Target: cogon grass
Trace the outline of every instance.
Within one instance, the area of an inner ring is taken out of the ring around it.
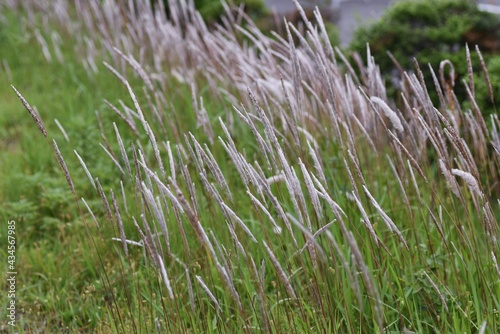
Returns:
[[[170,300],[152,314],[160,314],[180,329],[185,315],[196,310],[195,331],[207,330],[211,309],[199,302],[208,296],[219,320],[229,319],[225,324],[227,332],[258,326],[266,331],[286,332],[299,321],[305,332],[377,332],[442,328],[445,332],[478,330],[488,305],[499,304],[490,287],[499,276],[495,255],[497,224],[495,183],[500,181],[498,153],[489,149],[490,141],[499,142],[495,124],[489,130],[479,111],[462,112],[454,101],[453,82],[444,78],[444,68],[454,64],[443,60],[439,72],[440,106],[435,108],[418,67],[415,74],[401,73],[403,105],[398,107],[386,98],[384,83],[373,58],[369,56],[367,65],[358,61],[359,77],[345,56],[327,41],[322,24],[306,21],[304,30],[287,23],[287,39],[267,37],[258,30],[247,16],[229,17],[215,29],[210,31],[192,6],[183,1],[171,1],[171,19],[146,1],[137,1],[135,7],[111,0],[102,8],[97,0],[75,1],[80,26],[63,20],[65,13],[51,18],[64,28],[89,40],[76,46],[96,58],[86,64],[105,62],[106,68],[127,88],[130,105],[105,102],[134,133],[127,138],[116,123],[112,125],[117,142],[105,140],[106,125],[100,120],[109,165],[115,166],[128,209],[122,210],[113,193],[110,206],[97,171],[87,175],[95,185],[108,221],[119,228],[111,238],[119,239],[131,259],[133,243],[142,244],[163,285],[156,291],[166,290]],[[182,107],[164,102],[184,85],[188,92]],[[37,114],[16,89],[16,93],[43,134],[48,136]],[[144,104],[126,69],[129,65],[145,89]],[[51,9],[49,2],[25,1],[22,6],[32,14],[35,8]],[[172,120],[190,106],[197,123]],[[466,321],[457,317],[471,300],[474,311]],[[434,297],[451,313],[437,315]],[[464,180],[471,194],[462,192],[454,175]],[[485,316],[494,331],[500,326],[493,316]],[[425,284],[417,279],[420,268],[426,277]],[[474,99],[472,82],[468,82],[470,100]],[[124,233],[133,222],[136,234]],[[482,242],[484,234],[491,234],[491,243]],[[119,159],[113,152],[113,147],[120,149]],[[126,155],[130,144],[133,161]],[[65,162],[55,144],[59,161]],[[451,290],[452,302],[443,292]],[[64,163],[64,174],[70,176]]]
[[[31,116],[38,128],[45,138],[47,138],[47,132],[38,113],[32,108],[26,100],[16,88],[12,85],[11,86],[12,88],[26,109],[30,114]]]

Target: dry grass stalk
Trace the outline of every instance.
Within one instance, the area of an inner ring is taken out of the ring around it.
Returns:
[[[294,245],[294,246],[298,248],[298,244],[292,229],[291,224],[283,208],[276,197],[272,192],[269,186],[266,181],[262,180],[260,184],[261,184],[263,191],[267,196],[274,208],[278,214],[278,218],[279,216],[283,221],[292,238]]]
[[[493,262],[495,268],[499,279],[500,279],[500,268],[497,261],[496,257],[493,251],[492,250],[491,254]]]
[[[442,303],[442,304],[447,312],[449,311],[447,303],[445,297],[439,290],[437,286],[431,278],[427,273],[426,271],[423,271],[424,274],[430,283],[435,292],[437,293]]]
[[[221,170],[212,154],[206,144],[204,150],[202,147],[192,134],[190,132],[190,136],[194,144],[196,151],[201,158],[209,168],[212,173],[219,184],[231,201],[234,201],[232,196],[231,191]]]
[[[357,264],[360,269],[363,280],[365,284],[366,288],[374,300],[375,304],[375,311],[380,332],[383,333],[383,313],[382,302],[378,291],[374,283],[371,275],[368,268],[364,262],[360,251],[356,241],[353,236],[352,232],[348,232],[345,228],[342,220],[339,221],[341,228],[342,226],[344,236],[347,240],[350,249],[353,253],[353,256]]]
[[[93,220],[98,228],[99,230],[100,228],[100,226],[93,212],[87,203],[84,198],[81,198],[81,199],[91,216]]]
[[[318,194],[321,198],[325,199],[334,213],[338,220],[338,216],[342,215],[346,216],[345,212],[344,212],[339,204],[334,201],[328,193],[325,188],[320,182],[313,174],[312,177],[315,183],[318,188]]]
[[[431,73],[431,75],[433,79],[434,87],[437,93],[440,103],[440,107],[442,108],[446,108],[446,101],[441,87],[439,83],[439,81],[431,65],[429,63],[429,66],[428,66]]]
[[[129,245],[140,247],[144,247],[144,245],[142,241],[140,242],[135,241],[126,239],[125,242]],[[116,241],[122,243],[122,242],[121,238],[111,238],[112,241]]]
[[[217,254],[217,258],[215,258],[215,265],[218,272],[221,277],[225,283],[229,291],[233,298],[237,303],[239,308],[241,308],[241,300],[238,293],[235,288],[234,283],[231,276],[231,273],[234,272],[234,268],[232,267],[232,263],[229,258],[230,256],[226,250],[226,249],[218,240],[212,230],[210,232],[213,242],[216,247]]]
[[[198,217],[192,209],[179,187],[175,184],[173,184],[174,189],[176,198],[178,202],[182,207],[183,210],[186,214],[191,225],[195,231],[201,243],[201,244],[205,246],[209,254],[216,260],[216,255],[213,247],[203,227],[198,219]]]
[[[247,254],[246,254],[245,250],[232,226],[233,225],[228,222],[226,222],[227,227],[236,246],[236,247],[241,254],[244,258],[247,258]]]
[[[431,143],[436,151],[439,157],[443,157],[444,161],[449,161],[449,154],[447,150],[443,140],[440,132],[431,130],[429,125],[422,116],[418,115],[417,118],[418,121],[422,127]]]
[[[177,151],[178,155],[179,163],[181,167],[181,172],[182,176],[187,188],[191,201],[193,210],[196,216],[198,216],[198,212],[199,212],[198,206],[196,198],[196,194],[194,184],[191,178],[187,165],[184,164],[183,161],[180,151],[180,146],[177,146]],[[173,183],[176,184],[175,178],[172,178]]]
[[[57,119],[54,119],[54,121],[60,130],[64,137],[67,142],[69,143],[69,141],[70,141],[68,136],[64,128],[61,124]]]
[[[490,99],[491,102],[494,103],[494,95],[492,86],[491,81],[489,76],[489,72],[487,68],[479,48],[476,44],[475,48],[478,55],[480,61],[481,67],[487,87]]]
[[[437,110],[435,108],[435,113],[444,124],[445,128],[443,131],[450,141],[458,154],[460,155],[466,164],[466,166],[477,178],[479,175],[479,171],[478,173],[477,167],[472,156],[469,151],[465,142],[459,136],[457,132],[454,127],[452,127],[448,120]]]
[[[112,65],[105,61],[104,60],[103,65],[110,70],[126,87],[127,85],[127,81]]]
[[[147,133],[150,140],[151,145],[152,145],[155,157],[160,169],[161,174],[164,179],[167,177],[162,158],[161,157],[160,152],[157,145],[156,139],[152,130],[147,122],[144,123],[146,133]]]
[[[264,327],[264,332],[267,334],[271,333],[269,321],[267,314],[267,309],[265,303],[265,296],[266,298],[265,289],[265,272],[264,259],[262,262],[262,271],[260,275],[254,260],[253,257],[250,257],[251,262],[254,276],[257,281],[257,297],[259,304],[259,309],[262,319]]]
[[[128,257],[129,255],[125,232],[123,224],[118,206],[116,198],[114,194],[113,190],[111,190],[112,203],[115,215],[118,228],[123,247],[125,255]]]
[[[494,244],[496,244],[498,227],[497,226],[496,220],[489,201],[486,201],[485,205],[482,208],[483,217],[485,222],[485,226],[488,233]]]
[[[63,64],[64,62],[63,53],[62,55],[61,47],[62,41],[60,35],[56,32],[55,31],[51,33],[51,39],[54,51],[57,59],[59,63]]]
[[[485,334],[486,332],[487,325],[487,321],[484,321],[481,325],[481,327],[479,329],[478,334]]]
[[[357,194],[353,192],[352,195],[353,196],[358,207],[361,213],[363,218],[362,217],[361,221],[365,226],[371,235],[376,245],[382,244],[374,229],[369,217],[364,209],[364,208]]]
[[[120,110],[108,101],[105,99],[104,98],[104,103],[121,118],[121,119],[125,121],[125,122],[130,128],[134,133],[137,136],[139,136],[139,133],[135,124],[134,120],[131,118],[129,118],[123,114]]]
[[[309,195],[311,201],[316,214],[318,220],[322,220],[323,216],[323,212],[322,207],[320,203],[316,188],[315,188],[311,177],[306,167],[302,162],[303,161],[299,160],[299,164],[301,168],[302,173],[304,177],[304,179]],[[305,206],[304,209],[306,209]]]
[[[43,54],[48,63],[51,63],[52,61],[51,53],[50,53],[47,41],[45,39],[40,32],[39,29],[35,29],[34,34],[35,32],[35,36],[42,49]]]
[[[291,26],[293,30],[294,27],[289,24],[286,24],[287,36],[289,44],[290,50],[291,59],[293,84],[296,102],[296,105],[300,107],[302,105],[303,97],[303,92],[301,83],[302,81],[301,69],[299,64],[297,52],[289,29],[288,27]],[[301,36],[301,33],[296,35]],[[289,107],[292,104],[288,103]],[[285,94],[287,93],[285,89]],[[297,115],[292,115],[295,116]]]
[[[11,83],[13,82],[12,78],[12,74],[10,68],[6,59],[2,59],[2,62],[3,68],[6,74],[8,82]]]
[[[343,141],[343,136],[341,135],[339,123],[340,123],[340,118],[330,101],[327,101],[328,108],[329,114],[329,119],[331,120],[332,126],[334,130],[335,136],[335,140],[341,145],[339,146],[344,146]]]
[[[363,125],[359,119],[354,115],[353,114],[353,119],[356,124],[361,131],[364,136],[367,140],[372,150],[374,155],[377,155],[378,150],[377,149],[373,140],[367,130]]]
[[[365,186],[363,184],[363,189],[368,198],[374,207],[379,213],[382,219],[390,231],[396,234],[400,239],[404,246],[408,249],[408,246],[403,236],[397,227],[392,220],[383,210]]]
[[[455,85],[455,78],[456,78],[454,66],[450,60],[444,60],[440,62],[439,73],[440,81],[445,90],[447,99],[448,99],[448,104],[452,105],[452,89]],[[449,73],[449,79],[445,78],[445,70],[447,66],[450,68]]]
[[[96,178],[95,181],[96,187],[97,185],[97,190],[101,199],[103,202],[103,203],[108,221],[114,225],[113,222],[114,222],[110,207],[106,196],[100,182],[98,178]]]
[[[498,123],[498,117],[495,115],[491,115],[491,121],[492,125],[491,136],[492,140],[491,143],[493,147],[495,154],[496,152],[497,161],[499,161],[500,155],[500,133],[497,129],[496,125],[495,124],[495,118]]]
[[[407,149],[395,135],[390,131],[389,132],[390,136],[392,137],[394,141],[401,149],[403,153],[408,159],[409,163],[416,169],[420,176],[424,179],[426,183],[428,182],[427,178],[424,173],[420,166],[416,160],[410,153]]]
[[[281,182],[285,182],[286,178],[285,175],[281,174],[279,174],[277,175],[271,176],[266,179],[266,183],[269,185],[270,185]]]
[[[121,174],[125,175],[125,172],[120,164],[116,159],[113,153],[112,153],[101,143],[99,144],[104,151],[112,161],[119,170]]]
[[[471,192],[476,194],[480,197],[482,198],[483,194],[477,181],[472,174],[458,169],[452,169],[451,172],[452,174],[461,178],[465,181],[468,187]]]
[[[176,169],[174,160],[172,150],[171,151],[170,141],[167,141],[166,145],[168,157],[169,159],[169,164],[171,173],[170,177],[171,177],[174,183],[178,182],[177,181],[176,178]]]
[[[155,266],[158,267],[158,258],[155,256],[156,252],[156,248],[153,242],[149,228],[149,226],[145,226],[146,233],[143,232],[139,225],[134,217],[132,217],[132,219],[137,230],[141,238],[141,241],[145,248],[147,253]],[[141,219],[145,216],[141,215]],[[143,223],[146,225],[144,220],[143,218]]]
[[[318,251],[321,257],[322,262],[326,262],[326,256],[324,251],[321,246],[314,237],[313,233],[304,226],[294,217],[289,212],[287,214],[290,220],[294,225],[300,229],[304,236],[306,240],[305,245],[301,248],[307,247],[309,250],[311,258],[311,262],[316,269],[318,265],[316,251]],[[303,252],[299,249],[299,253]]]
[[[184,213],[184,208],[183,206],[178,199],[173,193],[159,178],[154,172],[147,167],[141,162],[139,162],[143,169],[149,177],[153,180],[160,190],[163,193],[167,196],[174,206],[178,208],[181,212],[182,213]],[[151,184],[148,185],[143,182],[143,189],[152,189],[152,188]]]
[[[151,190],[147,188],[146,184],[142,181],[142,190],[144,198],[145,198],[148,209],[152,211],[158,222],[161,230],[164,237],[167,248],[168,254],[171,254],[170,247],[170,240],[167,226],[165,217],[163,213],[162,207],[155,201],[153,194]]]
[[[262,241],[263,244],[277,273],[280,280],[284,286],[290,298],[296,299],[296,295],[290,281],[289,280],[287,276],[276,257],[272,251],[268,246],[265,241]]]
[[[372,102],[380,106],[384,113],[391,122],[391,123],[396,130],[400,132],[404,132],[404,129],[402,124],[401,121],[396,113],[388,106],[386,102],[378,97],[374,96],[370,98],[371,102]]]
[[[474,99],[475,92],[474,81],[473,71],[472,66],[472,62],[469,49],[467,42],[465,46],[467,65],[468,75],[469,83],[470,84],[466,85],[470,91],[471,99]]]
[[[474,113],[475,117],[475,120],[480,126],[484,136],[488,137],[489,133],[485,121],[473,94],[474,94],[467,85],[465,85],[467,94],[472,105],[472,109]]]
[[[75,149],[74,152],[83,168],[94,189],[96,189],[96,186],[93,178],[85,163]]]
[[[310,155],[313,160],[315,169],[317,173],[319,179],[325,184],[327,183],[326,178],[320,158],[315,149],[311,146],[310,142],[307,142],[309,150]]]
[[[432,221],[436,227],[441,238],[444,244],[447,244],[447,240],[444,233],[443,228],[442,211],[440,206],[440,210],[439,215],[440,220],[438,221],[429,206],[426,205],[428,214],[431,218]]]
[[[415,190],[415,192],[420,203],[424,203],[423,202],[420,190],[416,179],[413,170],[412,166],[409,160],[407,160],[407,163],[408,169],[410,173],[412,183]]]
[[[278,225],[273,217],[269,211],[264,204],[263,204],[248,190],[247,189],[247,193],[250,197],[251,201],[261,209],[271,222],[273,226],[273,232],[277,234],[281,234],[282,228]]]
[[[137,149],[137,153],[136,155],[134,150],[134,159],[136,166],[136,182],[137,188],[140,188],[140,183],[139,185],[138,181],[145,182],[149,189],[153,189],[153,186],[151,178],[152,178],[151,173],[145,172],[147,173],[142,173],[142,166],[146,166],[147,164],[144,154],[143,155],[144,150],[139,142],[138,141],[139,148]]]
[[[186,278],[188,289],[189,300],[191,308],[191,311],[195,312],[196,309],[195,304],[193,289],[193,287],[190,274],[189,272],[189,268],[186,266],[184,266],[185,270]]]
[[[333,235],[329,230],[325,230],[325,233],[337,255],[339,257],[341,265],[345,270],[347,275],[350,282],[351,282],[355,281],[353,272],[346,259],[342,252],[342,251],[338,243],[335,239]],[[361,292],[359,289],[353,289],[355,292],[358,302],[359,307],[363,306]]]
[[[221,204],[224,212],[227,214],[227,218],[229,219],[233,218],[232,220],[236,221],[238,224],[243,230],[250,238],[253,242],[258,243],[257,239],[255,237],[250,230],[246,225],[228,205],[222,202]]]
[[[211,144],[215,143],[214,142],[214,134],[209,117],[204,105],[203,99],[204,98],[200,97],[200,104],[199,108],[195,109],[196,110],[197,124],[197,128],[202,128],[204,132],[207,136]]]
[[[242,180],[247,188],[252,180],[251,179],[246,171],[246,165],[247,165],[242,156],[237,151],[234,147],[231,147],[231,141],[229,141],[229,145],[224,142],[219,136],[219,139],[223,147],[228,154],[231,160]]]
[[[427,114],[430,114],[433,109],[433,104],[430,98],[428,90],[426,86],[424,77],[419,64],[416,58],[413,58],[413,67],[414,65],[417,80],[415,80],[415,74],[411,74],[410,78],[412,79],[410,84],[417,96],[423,108]]]
[[[53,147],[57,157],[59,164],[62,169],[65,176],[67,182],[70,188],[72,193],[75,197],[76,199],[76,194],[73,182],[66,164],[64,159],[55,140],[53,138]]]
[[[450,188],[455,195],[459,198],[461,197],[460,194],[459,190],[458,185],[455,178],[452,175],[450,171],[447,167],[445,163],[442,159],[439,159],[439,166],[447,182],[448,187]]]
[[[222,311],[221,307],[219,303],[213,294],[207,286],[203,280],[200,276],[196,275],[195,277],[200,284],[203,289],[207,295],[212,301],[215,305],[218,312]]]
[[[13,85],[11,85],[12,89],[13,89],[25,108],[29,112],[31,116],[38,128],[44,136],[46,139],[47,137],[47,133],[42,121],[40,117],[37,113],[29,104],[26,100]]]
[[[319,235],[323,234],[326,231],[335,223],[335,219],[329,223],[323,226],[319,229],[308,239],[304,245],[299,251],[299,253],[303,253],[307,247],[308,247],[314,243],[316,243],[315,241]],[[325,254],[322,249],[322,248],[319,249],[323,252],[322,257],[323,255],[323,261],[326,262],[327,260],[325,256]],[[321,247],[318,243],[317,242],[318,247]]]
[[[299,218],[302,216],[304,217],[302,223],[307,226],[307,227],[312,234],[312,226],[310,217],[309,212],[306,201],[305,194],[302,190],[301,183],[295,171],[296,170],[292,170],[293,179],[292,180],[295,194],[298,204],[298,209],[301,210],[296,213],[300,213]],[[306,188],[310,189],[316,197],[316,190],[308,173],[309,179],[305,179],[306,184]],[[318,209],[320,208],[319,201],[315,203],[318,205]],[[308,185],[307,181],[310,181]],[[299,159],[299,163],[301,162]]]
[[[158,254],[157,255],[157,262],[159,265],[161,276],[167,288],[168,294],[171,300],[174,300],[174,296],[170,281],[168,277],[167,272],[165,267],[163,258]]]
[[[128,173],[131,179],[133,179],[132,174],[130,163],[121,137],[118,129],[116,125],[117,124],[113,122],[113,125],[117,139],[122,157],[123,160]]]
[[[386,158],[397,181],[402,195],[403,196],[403,200],[407,207],[408,211],[412,217],[413,220],[413,212],[411,208],[410,202],[406,192],[405,188],[397,170],[388,154],[387,156],[386,154]]]
[[[358,158],[355,154],[357,153],[355,151],[354,153],[349,149],[348,148],[347,153],[355,168],[355,170],[359,178],[363,185],[366,185],[366,182],[362,172],[360,166]],[[344,158],[344,164],[346,165],[346,169],[349,171],[349,175],[351,173],[349,168],[348,167],[347,163]]]
[[[140,63],[131,56],[127,56],[122,53],[118,48],[114,47],[113,48],[113,49],[120,57],[126,61],[139,76],[142,79],[146,86],[150,91],[154,91],[154,87],[152,82],[150,78]]]
[[[268,141],[263,138],[259,131],[258,131],[254,121],[251,120],[251,117],[243,106],[241,106],[241,110],[237,108],[233,104],[233,109],[237,112],[241,120],[242,120],[249,126],[256,141],[259,146],[260,150],[264,157],[267,165],[270,170],[271,164],[269,158],[270,154],[272,158],[272,149]],[[218,122],[223,123],[220,117]],[[277,163],[273,160],[274,165]]]

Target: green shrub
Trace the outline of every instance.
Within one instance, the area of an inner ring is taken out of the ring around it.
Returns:
[[[461,101],[465,100],[467,96],[461,81],[467,77],[467,64],[465,56],[465,45],[468,44],[472,53],[476,44],[479,46],[486,63],[497,64],[498,60],[491,59],[500,49],[500,43],[496,41],[500,35],[500,19],[491,13],[480,11],[473,1],[465,0],[411,0],[398,2],[388,10],[380,20],[369,26],[365,26],[357,30],[349,49],[358,52],[366,58],[366,44],[369,43],[371,52],[387,79],[396,70],[396,66],[387,54],[389,50],[405,70],[412,70],[412,60],[415,56],[421,65],[429,87],[434,86],[427,64],[431,65],[437,73],[441,60],[448,59],[454,64],[456,76],[455,92]],[[487,107],[489,98],[486,85],[477,83],[476,96],[480,107]],[[472,63],[475,73],[481,73],[481,66],[477,55],[472,54]],[[489,108],[484,111],[488,113],[492,111],[490,102]],[[500,85],[500,80],[492,80],[495,84]],[[500,90],[498,85],[494,90]],[[392,93],[397,89],[393,88]]]
[[[488,69],[489,73],[490,80],[493,92],[494,99],[492,102],[491,100],[487,84],[485,80],[475,80],[476,100],[482,110],[487,109],[492,111],[496,111],[495,107],[500,101],[500,56],[491,56],[489,60],[486,65]]]

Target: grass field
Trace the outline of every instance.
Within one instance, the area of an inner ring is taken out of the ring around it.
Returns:
[[[263,35],[245,15],[229,14],[219,27],[208,29],[193,9],[182,5],[184,1],[173,1],[170,20],[146,1],[136,1],[133,8],[121,1],[9,1],[0,7],[0,163],[1,239],[7,241],[9,221],[15,221],[16,319],[12,328],[7,315],[0,320],[0,332],[13,333],[378,333],[496,333],[500,328],[500,278],[498,236],[500,180],[500,123],[496,114],[486,120],[475,106],[473,82],[465,82],[471,93],[470,101],[457,101],[444,71],[436,70],[436,87],[425,87],[418,69],[401,77],[402,96],[399,104],[388,100],[380,73],[372,60],[353,68],[341,51],[330,44],[321,24],[306,26],[304,33],[290,25],[289,37]],[[10,304],[8,270],[2,271],[2,311]],[[7,246],[1,246],[2,261],[7,268],[9,252]],[[436,90],[440,101],[431,101],[428,90]],[[32,107],[24,107],[11,84]],[[46,138],[35,124],[42,121]],[[33,118],[25,109],[37,108]]]

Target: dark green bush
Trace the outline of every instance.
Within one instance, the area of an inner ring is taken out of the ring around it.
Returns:
[[[476,91],[475,96],[480,108],[483,110],[487,110],[490,112],[496,112],[496,106],[499,105],[500,99],[500,55],[490,56],[487,63],[487,67],[489,72],[489,75],[493,92],[494,99],[495,100],[491,101],[486,81],[479,77],[475,82],[475,87]]]
[[[467,67],[465,45],[468,44],[471,51],[473,68],[476,74],[482,73],[478,56],[473,52],[476,44],[478,45],[487,64],[497,65],[500,61],[496,55],[500,50],[500,18],[490,13],[480,11],[473,1],[465,0],[411,0],[398,2],[388,10],[384,16],[372,25],[363,27],[357,30],[349,50],[357,52],[366,58],[366,44],[369,43],[372,54],[379,65],[382,73],[386,75],[389,83],[389,75],[395,71],[396,66],[387,54],[389,50],[405,70],[412,70],[412,60],[415,56],[421,65],[429,87],[433,87],[431,76],[427,68],[429,63],[437,73],[440,62],[445,59],[449,59],[455,66],[456,78],[455,92],[461,101],[467,98],[466,93],[461,81],[467,77]],[[476,95],[480,107],[486,108],[485,112],[489,114],[492,110],[486,85],[478,81]],[[500,90],[500,80],[496,79],[492,82],[498,86],[493,89]],[[492,71],[492,76],[499,72]],[[398,90],[394,87],[393,94]]]

